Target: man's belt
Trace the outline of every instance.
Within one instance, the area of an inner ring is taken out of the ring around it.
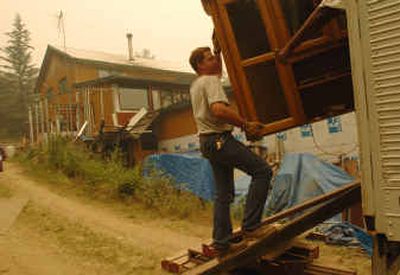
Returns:
[[[199,134],[200,137],[207,137],[222,136],[226,136],[231,134],[231,131],[226,131],[222,132],[218,132],[204,133]]]

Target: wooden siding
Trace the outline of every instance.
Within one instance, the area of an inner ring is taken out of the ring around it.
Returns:
[[[154,154],[158,152],[155,150],[145,150],[142,148],[140,140],[134,140],[133,143],[131,150],[133,150],[133,152],[134,160],[135,164],[139,164],[144,158],[152,154]]]
[[[157,136],[159,140],[163,140],[175,138],[196,133],[197,131],[192,111],[192,109],[189,105],[188,107],[183,109],[171,111],[167,113],[161,115],[156,127],[157,127],[156,132]]]
[[[109,64],[77,59],[49,47],[44,60],[36,88],[43,102],[47,101],[45,113],[45,127],[41,126],[40,132],[56,132],[59,120],[62,132],[77,131],[87,120],[89,124],[84,135],[95,138],[99,133],[101,126],[104,120],[104,132],[116,132],[113,115],[116,114],[119,126],[127,123],[136,112],[122,112],[118,110],[115,94],[118,90],[118,86],[147,89],[166,90],[174,90],[181,91],[189,89],[188,85],[191,75],[186,73],[167,71],[137,66],[120,66],[116,64]],[[162,138],[171,138],[197,132],[193,119],[191,107],[184,110],[170,113],[162,123]],[[140,140],[133,139],[127,149],[130,164],[138,163],[145,157],[150,154],[156,153],[156,150],[143,150]],[[101,78],[114,75],[135,78],[139,82],[98,82]],[[73,86],[87,81],[89,84],[78,87]],[[149,98],[149,107],[151,108],[154,99]],[[159,81],[157,85],[152,82]]]
[[[132,117],[138,113],[136,112],[118,112],[117,115],[119,124],[122,126],[127,125]]]
[[[159,141],[171,139],[193,134],[197,134],[197,128],[195,122],[191,105],[189,105],[180,109],[175,110],[171,110],[165,113],[161,114],[155,128],[156,134],[159,140]],[[230,102],[232,107],[238,112],[238,107],[236,103],[233,98],[229,97]]]
[[[75,83],[91,80],[98,78],[98,68],[97,68],[93,65],[87,64],[83,64],[77,63],[75,62],[73,66],[74,66],[74,70],[73,81]]]

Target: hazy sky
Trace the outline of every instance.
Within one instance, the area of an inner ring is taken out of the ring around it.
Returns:
[[[139,51],[144,48],[148,48],[160,60],[174,61],[182,64],[186,64],[190,52],[194,47],[202,45],[211,45],[212,21],[205,13],[201,4],[201,0],[116,0],[112,1],[100,0],[0,0],[0,47],[4,47],[7,39],[4,33],[12,30],[12,24],[16,13],[20,14],[24,22],[31,33],[32,44],[35,48],[34,57],[34,62],[40,65],[44,55],[47,44],[62,45],[62,36],[58,29],[58,22],[57,15],[61,9],[64,14],[64,21],[67,47],[90,50],[95,50],[112,53],[127,54],[127,42],[126,35],[128,31],[133,33],[133,46],[135,51]]]

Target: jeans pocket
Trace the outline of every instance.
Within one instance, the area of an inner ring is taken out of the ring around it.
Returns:
[[[215,140],[212,138],[208,138],[200,143],[200,150],[204,157],[208,158],[211,157],[211,156],[215,150]]]

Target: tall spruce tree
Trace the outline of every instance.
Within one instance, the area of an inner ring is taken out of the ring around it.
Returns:
[[[32,63],[32,54],[33,48],[30,44],[30,33],[23,22],[19,14],[18,13],[15,17],[12,31],[5,34],[8,36],[7,46],[1,49],[4,54],[0,57],[5,63],[3,67],[7,76],[13,84],[16,91],[21,97],[21,98],[25,103],[27,101],[28,97],[32,92],[37,70]]]
[[[32,63],[32,54],[33,48],[30,44],[30,33],[23,22],[19,14],[16,14],[13,24],[12,32],[5,32],[8,39],[5,47],[0,48],[1,69],[0,74],[0,123],[3,127],[0,130],[0,134],[5,132],[12,136],[14,136],[22,133],[23,127],[26,122],[28,106],[32,99],[34,85],[38,71]]]

